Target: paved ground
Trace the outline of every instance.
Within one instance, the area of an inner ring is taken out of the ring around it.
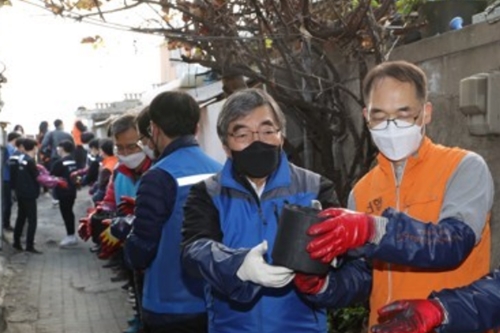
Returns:
[[[126,300],[128,295],[121,287],[125,282],[111,282],[109,278],[117,275],[110,269],[101,268],[107,261],[102,261],[88,251],[91,244],[80,242],[76,247],[69,249],[59,249],[58,244],[65,234],[63,222],[58,208],[52,208],[51,199],[48,195],[42,195],[38,202],[38,226],[35,247],[44,253],[40,255],[15,252],[11,247],[12,233],[6,233],[7,242],[0,254],[0,306],[3,298],[3,306],[7,323],[7,333],[119,333],[127,327],[126,321],[132,314],[131,306]],[[79,194],[74,212],[78,216],[82,216],[91,202],[83,189]],[[0,312],[0,333],[3,326]],[[17,215],[17,208],[14,209],[13,220]]]

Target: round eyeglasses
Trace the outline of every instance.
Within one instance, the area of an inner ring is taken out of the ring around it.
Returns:
[[[242,128],[232,133],[227,134],[235,139],[234,140],[238,143],[251,143],[254,138],[254,134],[257,134],[259,139],[264,142],[268,142],[274,140],[278,135],[281,130],[273,127],[265,127],[267,128],[262,128],[257,131],[253,131],[247,128]]]
[[[417,120],[420,116],[423,110],[422,110],[415,116],[405,115],[401,115],[395,118],[391,118],[387,115],[384,117],[376,117],[378,118],[368,120],[368,126],[370,130],[386,130],[391,122],[398,128],[407,128],[411,127],[415,125]]]

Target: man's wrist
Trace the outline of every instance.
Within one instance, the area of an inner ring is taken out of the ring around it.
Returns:
[[[370,243],[377,245],[379,244],[382,238],[385,234],[386,233],[386,229],[387,223],[390,221],[386,218],[381,216],[376,216],[370,215],[371,219],[372,227],[372,233],[368,241]]]
[[[433,303],[438,310],[441,315],[441,319],[439,325],[443,325],[448,323],[449,321],[448,314],[445,308],[439,299],[439,298],[435,297],[437,298],[432,298],[428,300]]]

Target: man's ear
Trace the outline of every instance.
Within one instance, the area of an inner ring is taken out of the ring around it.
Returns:
[[[231,158],[232,156],[230,148],[225,144],[221,145],[223,146],[223,149],[227,157],[227,158]]]
[[[194,133],[195,137],[198,137],[199,133],[200,135],[201,129],[201,124],[198,122],[196,126],[195,135]]]
[[[423,123],[426,125],[430,123],[432,119],[432,115],[433,107],[431,102],[426,102],[424,105],[424,116]]]
[[[364,107],[362,111],[363,115],[364,118],[367,123],[368,123],[369,119],[368,115],[368,111],[366,107]]]

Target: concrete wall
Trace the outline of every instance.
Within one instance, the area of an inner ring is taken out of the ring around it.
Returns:
[[[222,144],[217,134],[216,126],[217,124],[217,119],[223,105],[226,100],[225,100],[206,106],[201,109],[200,124],[199,130],[197,137],[201,147],[208,155],[222,164],[224,164],[226,160],[226,155],[222,147]]]
[[[396,48],[390,56],[390,60],[404,59],[419,64],[427,74],[429,79],[430,100],[434,106],[433,118],[428,130],[429,136],[436,142],[451,146],[458,146],[475,151],[484,157],[493,175],[495,182],[496,194],[492,218],[493,240],[492,267],[497,267],[500,263],[500,137],[496,136],[479,137],[468,134],[466,117],[458,110],[459,94],[459,84],[461,79],[477,73],[500,69],[500,24],[481,23],[465,27],[461,30],[446,33],[411,44]]]

